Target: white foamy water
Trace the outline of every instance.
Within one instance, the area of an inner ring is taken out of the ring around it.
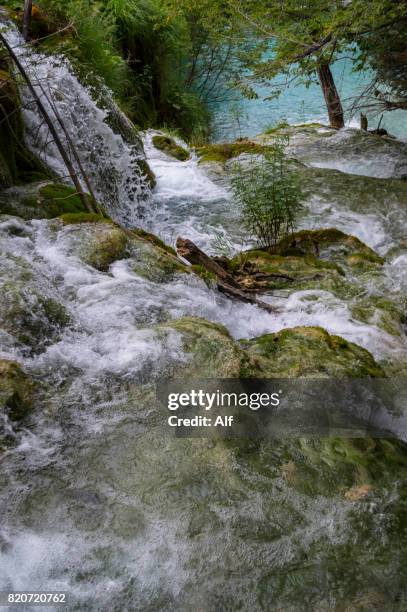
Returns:
[[[121,136],[113,131],[107,123],[109,111],[98,107],[90,91],[80,83],[67,59],[61,56],[46,55],[33,51],[32,47],[26,46],[20,34],[14,25],[8,25],[5,32],[8,42],[13,48],[35,87],[36,92],[53,121],[62,141],[66,145],[67,139],[59,125],[53,109],[54,105],[78,153],[83,167],[89,178],[96,196],[112,217],[129,226],[137,225],[140,204],[144,204],[150,197],[149,188],[137,164],[138,159],[145,156],[138,146],[126,144]],[[21,92],[28,144],[57,174],[69,182],[67,171],[59,152],[28,89],[23,86]],[[113,105],[110,91],[102,87],[100,96],[109,105]],[[73,160],[74,165],[80,177],[80,171]]]
[[[314,586],[319,580],[324,551],[339,545],[352,545],[368,521],[374,521],[369,548],[380,540],[380,556],[387,533],[379,496],[357,505],[345,499],[343,489],[320,493],[319,482],[335,481],[336,471],[327,463],[306,473],[305,490],[296,487],[296,478],[301,479],[301,448],[292,447],[236,453],[227,445],[165,437],[155,429],[157,412],[153,383],[171,374],[190,359],[181,334],[164,325],[183,316],[198,316],[224,325],[235,339],[249,338],[295,326],[320,326],[370,350],[378,359],[407,358],[405,336],[396,336],[353,318],[349,303],[327,291],[306,290],[282,297],[283,292],[263,297],[279,308],[277,315],[227,298],[194,276],[180,274],[168,282],[151,282],[134,271],[137,256],[128,253],[102,273],[80,260],[74,247],[75,226],[5,217],[0,222],[2,260],[18,288],[19,272],[32,274],[39,289],[64,307],[70,319],[39,350],[30,352],[8,332],[0,335],[0,355],[20,361],[41,386],[43,397],[21,431],[9,426],[9,436],[15,443],[3,455],[0,511],[4,519],[0,535],[0,588],[67,591],[70,598],[67,609],[112,610],[270,609],[265,590],[273,591],[297,567]],[[143,224],[172,244],[178,234],[191,239],[210,252],[217,251],[212,241],[217,231],[237,250],[248,243],[228,189],[212,181],[193,155],[187,163],[174,160],[152,147],[150,132],[145,138],[146,151],[158,185],[142,220],[137,216],[143,191],[139,173],[131,166],[135,152],[113,134],[89,92],[78,83],[66,61],[33,54],[40,64],[29,68],[63,94],[57,105],[69,125],[87,168],[113,216],[127,224]],[[398,241],[399,215],[388,221],[376,211],[349,210],[345,205],[314,199],[308,202],[303,227],[337,226],[383,252]],[[385,265],[388,297],[398,293],[405,279],[406,256],[400,253]],[[64,172],[55,150],[46,147],[46,159],[57,172]],[[25,116],[29,130],[38,126],[37,114],[27,107]],[[278,609],[291,608],[284,598]],[[43,146],[45,134],[41,134],[36,146]],[[291,583],[304,581],[300,572]],[[306,574],[315,562],[316,574]],[[302,600],[292,610],[303,610]],[[327,609],[327,600],[322,599],[321,609]]]
[[[193,198],[197,200],[212,201],[221,198],[227,198],[228,194],[226,190],[214,184],[199,167],[197,156],[191,151],[191,159],[181,162],[154,147],[151,140],[156,132],[148,131],[145,136],[144,141],[144,147],[149,164],[156,176],[157,180],[157,192],[161,200],[172,199],[172,198],[183,199]],[[182,146],[186,147],[185,143],[178,141]]]

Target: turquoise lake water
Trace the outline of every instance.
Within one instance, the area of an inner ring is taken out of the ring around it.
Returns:
[[[251,101],[237,96],[235,100],[219,103],[215,109],[214,138],[218,141],[226,141],[246,136],[251,137],[263,132],[269,127],[273,126],[283,121],[293,124],[312,122],[316,121],[326,124],[328,120],[326,108],[320,86],[316,83],[307,88],[303,85],[292,86],[285,88],[279,98],[272,100],[265,100],[271,93],[271,88],[260,86],[256,88],[259,98]],[[370,81],[370,72],[358,73],[353,72],[351,59],[345,58],[337,61],[333,67],[334,78],[342,99],[348,125],[358,127],[360,123],[360,109],[352,116],[350,110],[355,101]],[[407,111],[392,111],[384,114],[380,126],[385,128],[392,134],[407,141]],[[376,128],[380,120],[381,114],[367,113],[369,120],[369,128]]]

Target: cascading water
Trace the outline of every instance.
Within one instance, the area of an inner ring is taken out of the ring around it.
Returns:
[[[348,465],[336,471],[337,456],[329,441],[322,442],[323,460],[303,466],[305,454],[319,453],[307,441],[232,445],[165,437],[157,424],[153,384],[190,359],[179,332],[164,326],[183,316],[195,316],[223,324],[234,338],[249,338],[299,325],[317,325],[369,349],[379,361],[407,359],[406,336],[392,334],[372,322],[362,322],[352,311],[354,297],[341,299],[328,291],[308,290],[270,297],[280,310],[277,315],[226,298],[192,274],[179,274],[171,278],[154,278],[154,263],[141,274],[137,248],[102,271],[82,260],[77,246],[92,240],[92,228],[44,220],[28,221],[5,215],[0,218],[1,287],[36,332],[34,338],[18,337],[13,327],[0,333],[0,357],[18,360],[40,385],[41,399],[22,429],[5,422],[7,444],[2,456],[0,511],[0,590],[27,589],[67,591],[70,610],[268,610],[271,596],[278,609],[298,611],[306,609],[324,610],[339,609],[385,609],[381,593],[404,593],[403,548],[400,543],[403,484],[393,449],[377,457],[377,472],[389,466],[390,473],[379,493],[359,502],[343,495],[353,484]],[[137,152],[106,125],[106,112],[99,109],[86,89],[80,85],[65,60],[31,53],[38,65],[29,67],[23,47],[17,50],[34,77],[46,79],[101,199],[113,217],[129,225],[139,225],[138,210],[146,192],[135,163]],[[384,178],[373,190],[373,180],[320,170],[307,178],[323,186],[317,196],[308,200],[302,221],[304,227],[336,226],[356,235],[388,257],[382,274],[369,281],[368,290],[393,299],[406,289],[405,264],[407,254],[399,230],[407,222],[403,183]],[[154,149],[147,133],[144,146],[158,185],[142,223],[171,244],[181,234],[211,252],[217,232],[229,239],[231,248],[240,249],[247,239],[239,223],[224,173],[213,181],[195,158],[181,163]],[[25,117],[34,152],[42,151],[47,134],[25,93]],[[360,484],[367,478],[366,447],[351,457]],[[45,146],[46,161],[60,174],[66,173],[53,146]],[[22,41],[15,31],[7,34],[17,47]],[[359,197],[365,189],[369,194],[368,202]]]
[[[138,164],[139,160],[145,158],[141,147],[134,143],[128,145],[120,134],[116,134],[109,125],[109,106],[111,113],[114,106],[109,90],[101,84],[98,92],[92,92],[81,84],[75,75],[68,60],[62,56],[45,55],[41,53],[34,52],[31,46],[27,46],[17,28],[12,24],[7,24],[5,35],[33,83],[37,93],[55,123],[62,141],[66,143],[66,138],[59,127],[52,108],[54,104],[73,142],[94,190],[96,197],[114,219],[128,226],[137,225],[140,211],[149,199],[151,192]],[[32,97],[27,87],[21,87],[21,93],[28,145],[59,177],[68,182],[67,170]],[[104,110],[97,105],[93,96],[103,100]],[[81,172],[76,167],[79,177]]]

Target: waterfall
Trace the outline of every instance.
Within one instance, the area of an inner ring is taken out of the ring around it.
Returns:
[[[126,139],[110,127],[109,122],[116,124],[121,121],[121,115],[113,100],[112,94],[103,84],[97,89],[83,86],[75,75],[70,62],[63,56],[43,54],[26,45],[20,33],[13,24],[7,24],[6,37],[32,81],[37,92],[51,117],[55,116],[52,109],[54,103],[78,152],[85,171],[89,177],[97,198],[113,218],[127,226],[136,226],[141,212],[152,194],[138,164],[145,158],[142,145],[135,130],[126,123],[125,130],[131,134]],[[70,182],[66,168],[32,97],[27,87],[21,86],[21,96],[26,133],[27,145],[65,182]],[[66,142],[66,138],[57,125],[62,142]]]

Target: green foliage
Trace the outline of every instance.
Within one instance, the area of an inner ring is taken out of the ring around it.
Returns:
[[[281,141],[268,148],[260,159],[251,160],[247,168],[243,172],[241,164],[236,166],[232,177],[232,186],[235,197],[241,208],[242,221],[249,234],[254,237],[263,248],[275,248],[280,238],[293,231],[300,208],[303,195],[296,175],[292,170],[290,161],[285,158],[285,145]]]
[[[72,0],[62,3],[57,0],[39,0],[42,21],[52,24],[53,35],[45,37],[37,36],[43,46],[53,52],[62,51],[73,60],[82,79],[97,86],[101,79],[111,88],[123,109],[134,122],[142,127],[178,127],[183,135],[197,140],[208,136],[209,114],[204,97],[197,86],[199,76],[191,73],[195,32],[185,13],[173,10],[170,3],[160,0],[109,0],[104,3],[94,0]]]

